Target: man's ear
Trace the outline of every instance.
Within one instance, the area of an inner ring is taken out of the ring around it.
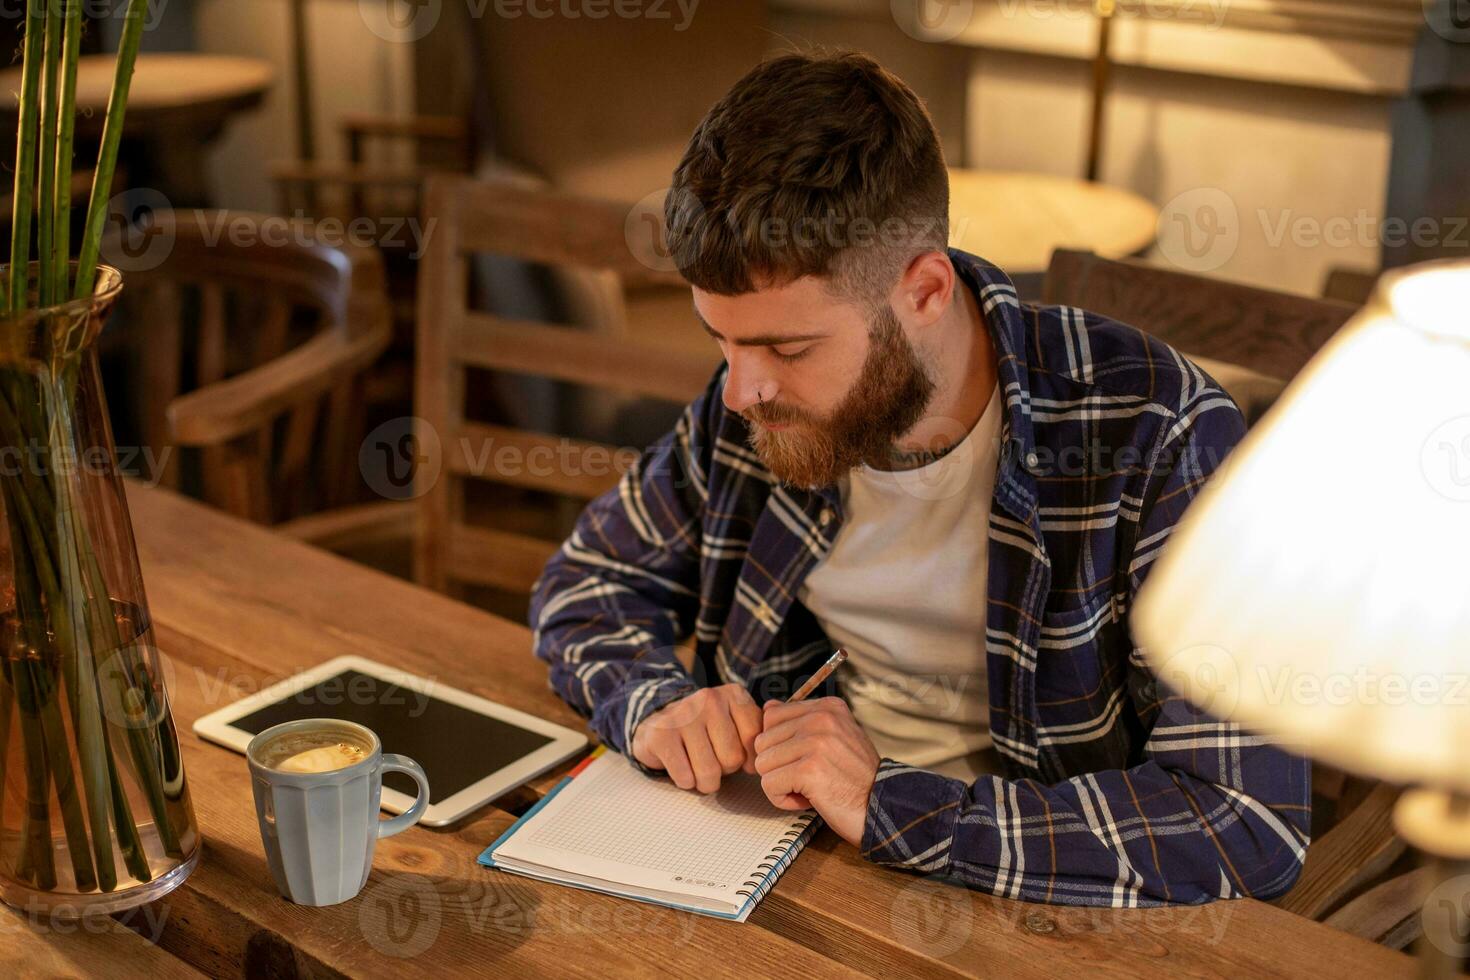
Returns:
[[[901,319],[921,328],[938,321],[948,309],[952,299],[956,278],[952,263],[944,252],[931,250],[913,258],[897,283],[890,298]]]

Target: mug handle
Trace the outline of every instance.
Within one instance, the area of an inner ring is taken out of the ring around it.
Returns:
[[[383,754],[378,767],[379,774],[389,772],[401,772],[412,776],[418,784],[419,792],[413,805],[402,814],[387,820],[378,820],[377,835],[380,838],[390,837],[408,829],[419,821],[430,802],[430,791],[427,775],[419,764],[405,756],[394,754]]]

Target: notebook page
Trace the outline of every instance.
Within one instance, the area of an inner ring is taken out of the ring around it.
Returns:
[[[636,771],[621,755],[609,752],[593,761],[494,853],[496,860],[522,861],[651,891],[674,892],[740,906],[751,879],[763,877],[770,854],[785,849],[781,842],[791,831],[801,813],[774,808],[760,789],[759,777],[741,773],[723,778],[720,791],[708,796],[680,789],[667,780],[650,778]]]

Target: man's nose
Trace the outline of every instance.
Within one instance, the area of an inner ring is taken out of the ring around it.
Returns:
[[[775,385],[757,371],[749,356],[733,353],[727,359],[728,371],[723,397],[726,408],[732,412],[741,413],[762,402],[773,402],[775,394]]]

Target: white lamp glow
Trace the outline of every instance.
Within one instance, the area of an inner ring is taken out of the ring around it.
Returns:
[[[1395,812],[1395,827],[1410,842],[1438,859],[1437,878],[1460,899],[1423,914],[1425,976],[1458,976],[1457,963],[1470,949],[1462,931],[1470,910],[1470,861],[1470,262],[1430,263],[1383,277],[1372,301],[1324,347],[1191,504],[1137,598],[1131,619],[1133,633],[1160,679],[1206,711],[1344,769],[1418,787],[1404,794]]]
[[[1399,782],[1422,782],[1470,794],[1470,333],[1470,263],[1442,263],[1385,278],[1373,301],[1318,354],[1190,507],[1142,589],[1132,616],[1133,631],[1162,679],[1204,708],[1346,769]]]

